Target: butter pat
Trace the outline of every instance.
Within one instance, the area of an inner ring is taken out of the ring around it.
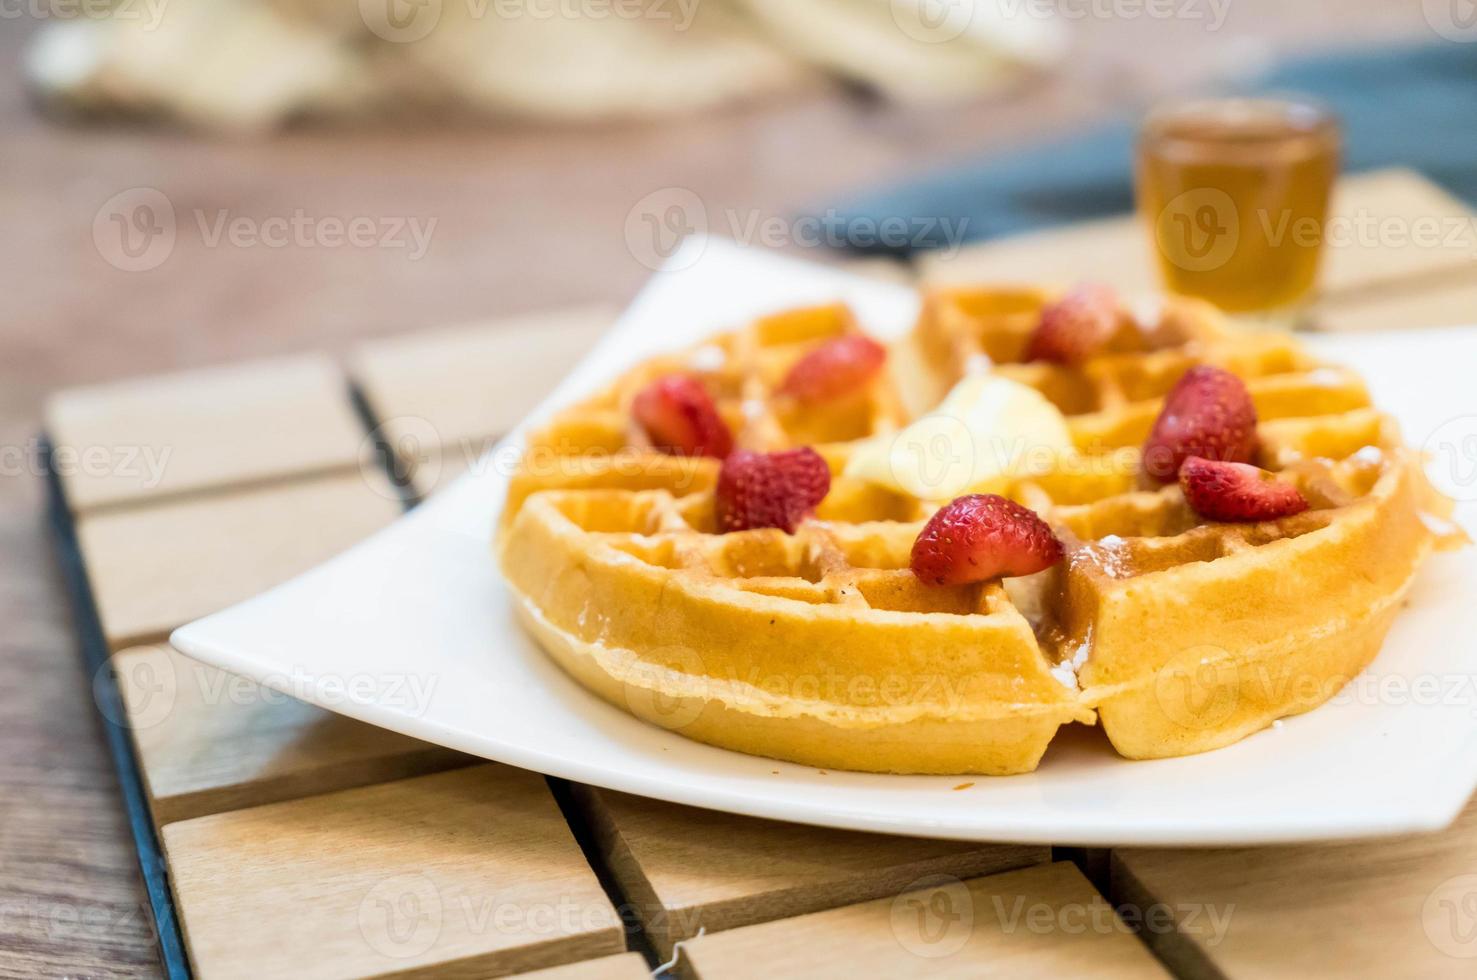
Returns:
[[[1075,451],[1063,413],[1034,388],[1006,378],[977,374],[959,381],[938,407],[898,432],[874,437],[856,448],[844,471],[844,476],[857,478],[929,501],[945,501],[969,492],[999,492],[1014,478],[1042,472],[1056,466],[1061,456]]]

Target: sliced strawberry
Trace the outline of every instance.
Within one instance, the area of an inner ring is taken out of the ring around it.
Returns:
[[[655,447],[668,454],[723,458],[731,452],[733,440],[729,428],[719,415],[711,397],[699,381],[687,375],[668,375],[652,382],[637,394],[632,404],[633,415]]]
[[[1179,481],[1187,503],[1197,513],[1211,520],[1226,522],[1260,522],[1295,515],[1308,509],[1309,503],[1296,487],[1279,481],[1272,473],[1247,464],[1212,460],[1192,455],[1184,461],[1179,473]]]
[[[1162,483],[1173,482],[1185,458],[1191,456],[1230,462],[1249,462],[1255,453],[1257,416],[1251,397],[1244,383],[1236,376],[1220,368],[1202,365],[1190,369],[1171,390],[1143,448],[1142,468],[1147,475]]]
[[[971,494],[957,498],[934,514],[915,540],[911,555],[911,568],[921,581],[931,584],[957,585],[1005,576],[1019,576],[1037,573],[1061,560],[1064,548],[1049,526],[1032,510],[995,494]]]
[[[780,386],[781,393],[790,395],[803,402],[817,402],[826,401],[859,391],[879,373],[887,356],[886,348],[869,337],[853,334],[827,341],[809,352],[793,365]]]
[[[813,448],[803,448],[767,454],[741,450],[727,456],[720,470],[716,491],[716,513],[719,529],[724,532],[776,527],[791,534],[829,493],[831,474],[824,460]]]
[[[1111,287],[1096,283],[1085,283],[1076,287],[1058,300],[1044,307],[1038,324],[1028,340],[1024,355],[1026,361],[1040,360],[1066,364],[1081,362],[1102,348],[1112,337],[1118,326],[1118,297]]]

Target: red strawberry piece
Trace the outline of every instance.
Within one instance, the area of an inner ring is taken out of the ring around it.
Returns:
[[[830,488],[831,474],[824,460],[813,448],[803,448],[767,454],[743,450],[735,452],[725,459],[720,470],[716,491],[717,526],[724,532],[776,527],[791,534],[826,496]]]
[[[940,585],[957,585],[1005,576],[1019,576],[1037,573],[1060,561],[1064,548],[1047,523],[1030,509],[996,494],[970,494],[955,499],[934,514],[915,540],[911,555],[911,568],[922,582]]]
[[[780,391],[804,402],[828,401],[860,390],[878,374],[887,356],[886,347],[868,337],[854,334],[830,340],[814,348],[793,365],[780,386]]]
[[[1171,390],[1143,448],[1141,466],[1147,475],[1162,483],[1173,482],[1185,458],[1191,456],[1230,462],[1249,462],[1255,454],[1257,415],[1250,395],[1240,378],[1223,369],[1202,365],[1190,369]]]
[[[1192,455],[1184,461],[1179,473],[1179,482],[1187,502],[1196,513],[1211,520],[1227,522],[1256,522],[1274,520],[1304,512],[1310,505],[1296,487],[1280,481],[1271,473],[1248,464],[1211,460]]]
[[[808,445],[781,453],[753,453],[743,448],[726,460],[718,472],[718,531],[748,531],[758,527],[776,527],[791,535],[830,492],[830,468],[817,452]]]
[[[652,382],[637,394],[632,404],[632,413],[654,446],[661,451],[675,455],[725,457],[731,452],[733,441],[729,428],[720,416],[709,393],[698,380],[686,375],[668,375]]]
[[[1103,284],[1086,283],[1076,287],[1061,298],[1043,308],[1039,322],[1028,340],[1024,355],[1026,361],[1047,361],[1064,364],[1071,364],[1083,361],[1106,345],[1118,328],[1118,299],[1113,289]]]

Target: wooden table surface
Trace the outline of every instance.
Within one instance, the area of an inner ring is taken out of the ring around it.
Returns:
[[[739,207],[765,218],[827,203],[835,195],[983,149],[1019,144],[1184,87],[1185,80],[1285,52],[1350,41],[1433,38],[1416,3],[1236,1],[1218,33],[1193,20],[1091,19],[1073,23],[1076,55],[1055,78],[1035,83],[1012,98],[963,107],[912,109],[878,105],[835,90],[672,124],[556,130],[529,125],[294,133],[252,142],[220,140],[143,127],[53,125],[33,115],[18,81],[21,52],[34,20],[0,21],[0,62],[8,82],[0,92],[0,214],[7,230],[0,312],[0,434],[0,537],[7,557],[0,575],[0,830],[0,976],[139,976],[158,971],[151,927],[110,761],[104,750],[42,522],[41,486],[32,445],[45,393],[65,385],[315,347],[341,351],[349,341],[460,320],[588,301],[624,302],[649,274],[625,246],[624,224],[633,206],[654,189],[692,189],[712,214]],[[281,215],[436,219],[428,253],[412,262],[403,249],[208,245],[194,214],[257,218]],[[110,196],[141,185],[163,190],[181,214],[178,241],[167,261],[151,271],[125,273],[107,263],[93,242],[93,218]]]

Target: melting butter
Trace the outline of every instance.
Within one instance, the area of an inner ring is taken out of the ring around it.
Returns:
[[[946,501],[968,492],[999,492],[1013,479],[1054,468],[1063,455],[1075,452],[1065,418],[1059,410],[1036,389],[1012,380],[988,375],[964,377],[938,406],[899,432],[877,436],[856,448],[843,474],[929,501]]]

